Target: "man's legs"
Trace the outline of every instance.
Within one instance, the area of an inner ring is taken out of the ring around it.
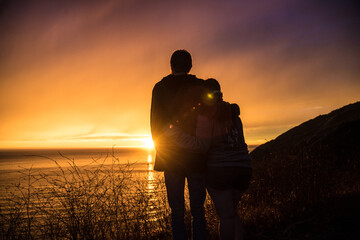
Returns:
[[[186,229],[184,221],[184,214],[185,210],[184,195],[185,177],[183,174],[165,171],[164,173],[165,179],[165,184],[167,189],[167,193],[169,205],[171,209],[172,228],[173,236],[173,240],[186,240],[187,236]]]
[[[191,213],[193,218],[193,240],[201,240],[206,239],[206,224],[204,208],[204,204],[206,196],[205,179],[205,173],[190,173],[187,177],[189,193]]]

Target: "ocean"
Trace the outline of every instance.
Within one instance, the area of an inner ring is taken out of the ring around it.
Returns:
[[[102,166],[109,166],[116,162],[116,165],[122,166],[132,173],[132,177],[139,179],[149,179],[150,182],[155,175],[161,174],[153,170],[153,166],[155,155],[155,151],[146,149],[136,148],[99,148],[97,149],[22,149],[0,150],[0,198],[4,196],[4,191],[10,188],[14,185],[24,180],[24,176],[30,171],[34,174],[42,173],[47,174],[59,170],[59,167],[67,169],[73,164],[82,169],[93,169]]]
[[[30,149],[0,150],[0,203],[4,208],[7,204],[8,198],[14,193],[19,193],[19,186],[23,189],[29,186],[34,189],[47,186],[49,180],[53,180],[57,175],[61,174],[61,168],[65,173],[61,181],[65,181],[65,176],[73,174],[75,165],[84,175],[86,170],[94,171],[97,169],[108,169],[115,165],[118,170],[128,172],[121,175],[127,178],[127,184],[130,185],[134,182],[140,183],[147,186],[143,189],[149,192],[154,191],[155,183],[162,179],[162,173],[153,170],[153,166],[155,155],[155,150],[131,148],[114,148],[110,149],[97,149]],[[76,178],[77,182],[81,181],[81,178]],[[128,190],[133,186],[127,186]],[[28,178],[31,174],[31,179]],[[42,176],[47,176],[46,179]]]
[[[48,172],[56,169],[60,166],[65,168],[69,166],[70,162],[75,163],[77,167],[86,168],[93,168],[100,164],[111,165],[116,157],[116,163],[122,165],[127,166],[136,176],[151,179],[148,175],[153,175],[151,176],[162,174],[153,170],[153,166],[155,159],[155,151],[151,149],[139,148],[108,148],[86,149],[77,149],[22,149],[0,150],[0,189],[3,189],[7,186],[18,182],[22,172],[29,170],[34,171]],[[249,150],[252,151],[256,146],[249,146]],[[0,196],[2,196],[1,191],[3,190],[0,190]]]

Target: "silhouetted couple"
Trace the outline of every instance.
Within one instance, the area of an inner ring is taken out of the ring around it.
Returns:
[[[164,171],[166,189],[171,212],[173,239],[188,239],[186,228],[184,221],[185,203],[184,195],[185,179],[187,179],[192,219],[192,228],[193,240],[206,239],[206,223],[204,209],[204,204],[207,190],[213,201],[220,220],[220,236],[221,240],[230,239],[242,239],[243,234],[241,221],[237,211],[237,207],[242,195],[249,185],[252,171],[252,167],[247,146],[244,139],[242,122],[239,116],[240,110],[237,104],[233,104],[223,101],[221,89],[217,80],[213,79],[203,80],[189,74],[192,64],[191,54],[184,50],[177,50],[172,54],[170,62],[172,73],[164,78],[154,86],[152,95],[151,116],[151,132],[155,144],[156,154],[154,169],[160,171]]]

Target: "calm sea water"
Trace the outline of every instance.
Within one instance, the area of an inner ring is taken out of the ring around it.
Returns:
[[[34,171],[40,171],[46,173],[58,169],[58,165],[65,168],[69,166],[69,162],[74,162],[78,167],[87,168],[95,167],[101,163],[107,165],[111,165],[115,157],[117,160],[117,164],[129,165],[133,175],[141,179],[148,179],[149,182],[156,177],[161,177],[162,173],[154,171],[153,167],[155,156],[155,151],[146,149],[128,148],[114,148],[112,149],[41,149],[23,150],[19,149],[15,150],[0,150],[0,197],[4,195],[4,190],[7,186],[18,183],[22,175],[21,172],[25,172],[30,168]],[[255,146],[250,146],[249,151],[253,150]]]
[[[99,164],[112,164],[115,157],[118,164],[129,165],[132,171],[137,172],[146,172],[153,171],[153,167],[155,152],[151,150],[130,148],[118,148],[114,149],[54,149],[8,150],[0,150],[0,187],[16,181],[19,179],[19,172],[31,168],[34,172],[39,170],[45,172],[57,169],[58,168],[57,164],[65,168],[69,166],[69,162],[74,162],[79,167],[93,167]]]

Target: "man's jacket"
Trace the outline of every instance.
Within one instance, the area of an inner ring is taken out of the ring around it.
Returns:
[[[164,129],[170,124],[174,124],[188,134],[195,135],[196,129],[197,114],[197,109],[201,103],[204,91],[203,80],[197,78],[193,75],[184,75],[173,76],[175,75],[168,75],[155,85],[152,92],[151,115],[150,120],[152,137],[155,145],[156,153],[154,169],[160,171],[203,171],[205,168],[205,159],[202,153],[193,153],[169,143],[170,141],[164,133]]]

